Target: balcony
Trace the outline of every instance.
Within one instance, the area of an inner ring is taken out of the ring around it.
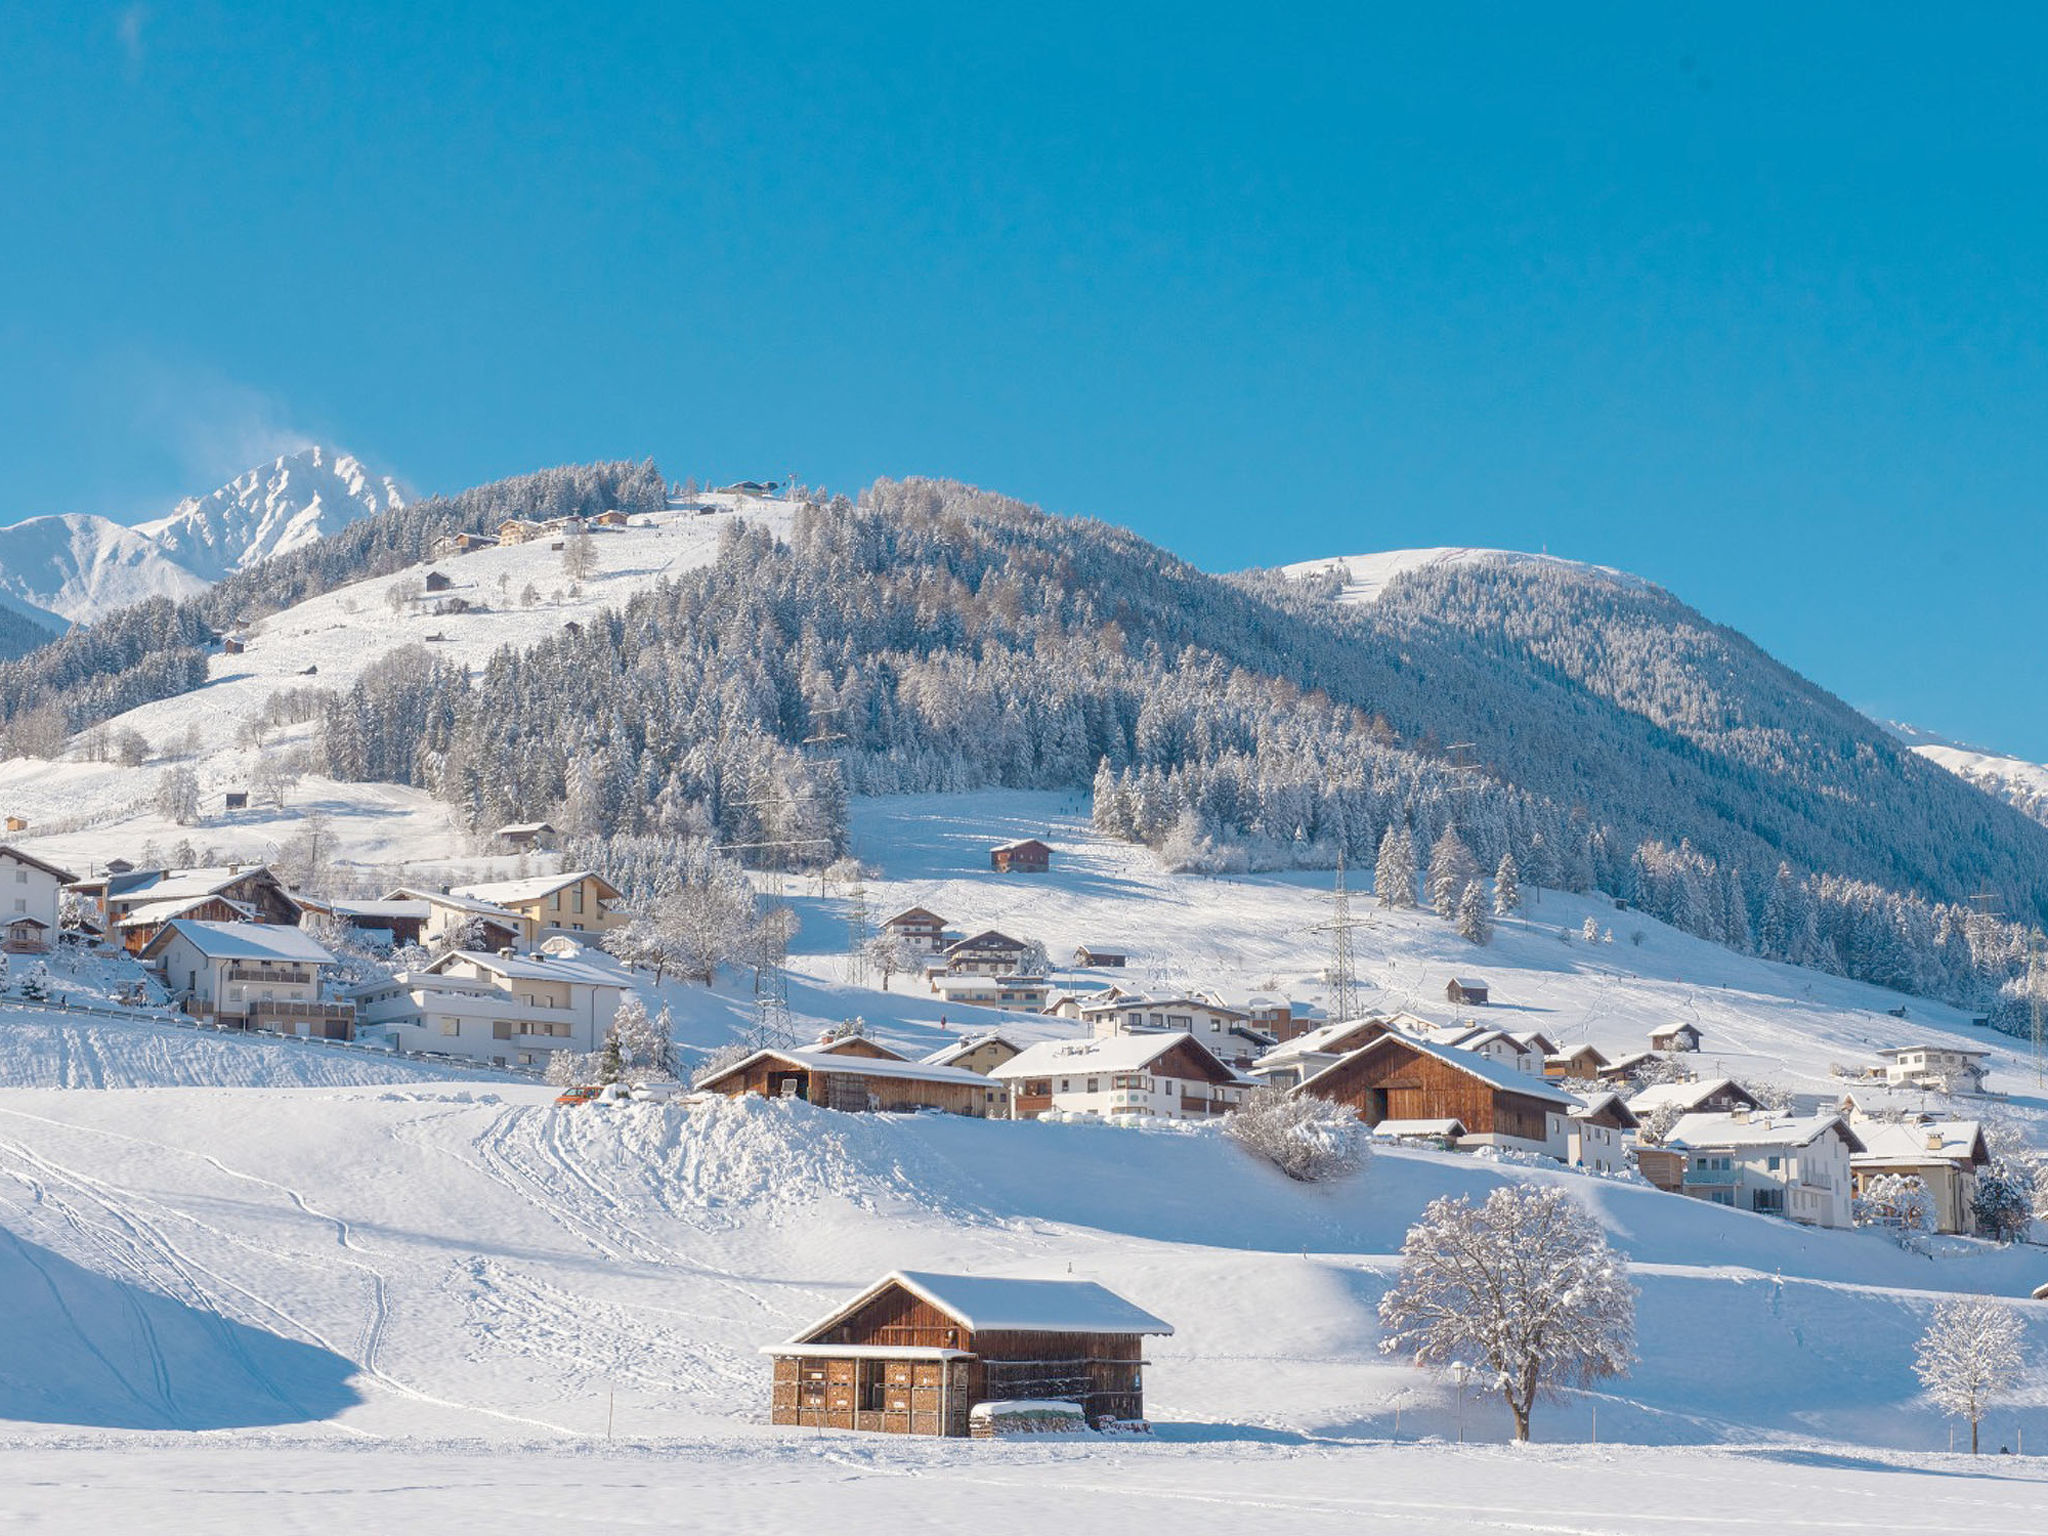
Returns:
[[[316,981],[316,973],[310,968],[292,967],[263,968],[230,964],[226,969],[226,980],[233,982],[310,985]]]

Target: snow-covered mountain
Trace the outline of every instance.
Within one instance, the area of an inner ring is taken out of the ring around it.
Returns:
[[[404,503],[403,492],[392,478],[373,474],[352,456],[315,446],[250,470],[206,496],[185,499],[169,516],[132,527],[92,514],[39,516],[0,529],[0,592],[24,608],[21,616],[54,633],[151,597],[183,598],[196,594],[229,573],[319,540],[358,518]]]
[[[373,474],[356,457],[315,446],[250,470],[205,497],[186,499],[166,518],[138,525],[134,532],[152,541],[182,567],[209,583],[235,571],[317,541],[362,516],[404,504],[405,496],[393,478]]]
[[[1919,755],[2021,811],[2034,820],[2048,825],[2048,766],[1978,746],[1957,742],[1908,724],[1887,721],[1886,728]]]

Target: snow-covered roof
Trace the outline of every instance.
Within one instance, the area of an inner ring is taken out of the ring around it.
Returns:
[[[1140,1072],[1179,1044],[1191,1045],[1210,1059],[1223,1079],[1235,1079],[1235,1074],[1190,1033],[1180,1030],[1163,1030],[1096,1039],[1039,1041],[995,1069],[989,1075],[1002,1079],[1044,1077],[1090,1072]]]
[[[0,860],[8,859],[38,870],[55,878],[62,884],[70,884],[79,879],[76,875],[35,857],[11,845],[0,844]]]
[[[972,1353],[964,1350],[925,1346],[829,1345],[788,1342],[760,1347],[761,1354],[799,1358],[876,1359],[927,1361],[931,1362],[973,1358]]]
[[[140,928],[157,926],[215,901],[219,902],[252,921],[258,916],[252,906],[213,894],[208,894],[172,900],[153,900],[132,908],[116,925],[120,929]]]
[[[1720,1077],[1710,1079],[1654,1084],[1643,1089],[1627,1101],[1629,1109],[1639,1117],[1667,1107],[1689,1112],[1716,1095],[1729,1094],[1756,1108],[1762,1107],[1754,1095],[1731,1078]]]
[[[947,945],[946,953],[979,949],[1010,949],[1021,950],[1028,947],[1025,943],[997,930],[989,929]]]
[[[1480,1053],[1400,1034],[1390,1034],[1347,1054],[1301,1084],[1302,1091],[1312,1091],[1315,1084],[1331,1074],[1338,1073],[1367,1053],[1399,1047],[1427,1055],[1468,1075],[1478,1078],[1500,1089],[1568,1108],[1579,1101],[1535,1074]]]
[[[597,880],[614,898],[620,893],[602,876],[588,870],[576,870],[553,875],[540,876],[517,880],[474,884],[453,888],[450,894],[503,905],[536,901],[578,882],[588,879]]]
[[[1345,1038],[1371,1026],[1397,1031],[1398,1027],[1393,1019],[1385,1018],[1368,1018],[1347,1020],[1318,1026],[1292,1038],[1278,1043],[1263,1059],[1275,1062],[1339,1050]]]
[[[387,894],[385,902],[403,902],[414,901],[424,903],[429,907],[439,906],[483,916],[508,920],[515,924],[524,920],[522,915],[489,901],[452,893],[400,887]]]
[[[332,964],[336,957],[301,929],[289,925],[240,922],[209,922],[174,918],[149,948],[157,952],[175,932],[209,959],[247,959]]]
[[[1012,975],[944,974],[933,978],[931,985],[941,995],[957,991],[1008,987],[1012,989],[1023,988],[1049,989],[1049,983],[1045,978]]]
[[[1467,1129],[1461,1120],[1455,1118],[1439,1119],[1390,1119],[1383,1120],[1372,1128],[1371,1135],[1393,1139],[1405,1137],[1462,1137]]]
[[[1020,1054],[1025,1046],[998,1031],[989,1031],[967,1037],[949,1044],[920,1058],[926,1065],[947,1066],[983,1047],[992,1044],[1001,1044]]]
[[[595,985],[623,988],[626,984],[618,975],[574,961],[533,956],[502,956],[484,951],[455,950],[433,961],[426,969],[427,974],[440,974],[443,968],[461,960],[509,979],[571,981]]]
[[[789,1342],[801,1345],[840,1323],[890,1286],[901,1286],[974,1332],[1050,1332],[1172,1335],[1172,1326],[1093,1281],[1016,1279],[895,1270],[826,1317],[799,1332]]]
[[[1888,1121],[1859,1118],[1853,1124],[1867,1150],[1853,1159],[1859,1167],[1900,1166],[1921,1166],[1933,1161],[1974,1162],[1985,1154],[1980,1122],[1974,1121]]]
[[[108,889],[110,896],[123,896],[144,891],[151,902],[189,900],[215,894],[227,887],[252,876],[269,873],[265,865],[245,865],[239,867],[217,866],[157,872],[156,878],[123,883],[121,890]]]
[[[1991,1053],[1985,1050],[1977,1049],[1951,1042],[1932,1042],[1876,1050],[1875,1054],[1881,1058],[1895,1058],[1906,1054],[1918,1052],[1929,1053],[1942,1053],[1980,1059],[1988,1057]]]
[[[1040,847],[1047,848],[1050,852],[1050,845],[1037,838],[1027,838],[1009,842],[993,845],[991,852],[1013,851],[1029,847]]]
[[[337,915],[349,917],[414,918],[424,920],[429,914],[430,908],[426,900],[359,900],[337,901],[328,904]]]
[[[544,821],[533,821],[507,824],[497,829],[497,835],[504,836],[527,834],[535,834],[545,831],[551,832],[555,830],[552,825]]]
[[[1450,983],[1463,990],[1483,990],[1487,989],[1487,983],[1483,980],[1467,977],[1459,977],[1453,976]]]
[[[1684,1115],[1661,1141],[1666,1148],[1683,1149],[1786,1146],[1801,1147],[1808,1145],[1833,1128],[1839,1130],[1853,1154],[1864,1150],[1864,1143],[1840,1116],[1829,1114],[1806,1116],[1777,1116],[1747,1112],[1702,1112]]]
[[[867,1075],[901,1080],[947,1083],[987,1088],[989,1079],[970,1071],[931,1063],[867,1057],[807,1048],[795,1049],[763,1048],[704,1081],[700,1086],[705,1086],[738,1073],[764,1058],[770,1058],[811,1071],[858,1076]]]
[[[1609,1091],[1586,1094],[1568,1113],[1573,1118],[1590,1119],[1606,1110],[1611,1108],[1632,1127],[1638,1116],[1619,1094]]]
[[[903,923],[912,919],[928,919],[943,925],[944,919],[930,909],[919,906],[913,906],[897,913],[883,921],[883,926],[888,927]]]

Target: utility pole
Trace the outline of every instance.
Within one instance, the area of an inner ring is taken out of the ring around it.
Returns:
[[[1333,904],[1330,918],[1310,926],[1310,932],[1328,935],[1330,946],[1328,973],[1331,1001],[1332,1022],[1344,1022],[1357,1016],[1358,1002],[1352,936],[1353,931],[1370,926],[1368,921],[1351,917],[1346,883],[1344,854],[1340,851],[1336,869],[1334,889],[1328,898]]]
[[[866,986],[868,982],[868,962],[867,949],[870,933],[863,876],[856,856],[854,873],[848,897],[847,930],[847,949],[848,953],[847,982],[855,986]]]

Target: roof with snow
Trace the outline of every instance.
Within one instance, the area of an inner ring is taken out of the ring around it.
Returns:
[[[1371,1135],[1393,1139],[1408,1137],[1434,1137],[1453,1138],[1462,1137],[1467,1131],[1461,1120],[1455,1118],[1435,1119],[1398,1119],[1388,1118],[1371,1128]]]
[[[1612,1112],[1615,1118],[1621,1121],[1624,1128],[1632,1128],[1638,1123],[1636,1114],[1620,1095],[1611,1091],[1587,1094],[1567,1113],[1573,1118],[1592,1119],[1604,1112]]]
[[[956,1041],[926,1055],[920,1059],[926,1064],[938,1066],[951,1066],[960,1059],[988,1045],[999,1044],[1007,1047],[1014,1053],[1020,1053],[1027,1047],[999,1031],[986,1031]]]
[[[1853,1158],[1858,1167],[1923,1166],[1936,1161],[1980,1163],[1989,1160],[1979,1121],[1887,1121],[1860,1119],[1854,1125],[1867,1150]]]
[[[35,857],[11,845],[0,844],[0,859],[9,859],[40,871],[53,877],[63,884],[70,884],[79,879],[76,875]]]
[[[991,1071],[991,1076],[1001,1079],[1043,1077],[1090,1072],[1140,1072],[1178,1045],[1191,1045],[1213,1064],[1220,1081],[1236,1081],[1236,1075],[1188,1031],[1173,1029],[1096,1039],[1040,1041]]]
[[[1753,1094],[1731,1078],[1719,1077],[1710,1079],[1654,1084],[1643,1089],[1627,1101],[1630,1110],[1640,1117],[1669,1106],[1690,1112],[1716,1095],[1729,1094],[1755,1109],[1763,1107]]]
[[[153,955],[167,946],[171,934],[181,936],[208,959],[244,959],[332,964],[336,957],[301,929],[288,925],[239,922],[209,922],[174,918],[144,952]]]
[[[1853,1154],[1867,1150],[1857,1133],[1838,1115],[1778,1116],[1748,1113],[1706,1112],[1684,1115],[1661,1141],[1663,1146],[1673,1149],[1760,1147],[1801,1147],[1811,1144],[1832,1128],[1838,1130]]]
[[[152,872],[154,878],[123,877],[118,891],[113,883],[109,884],[109,897],[123,896],[137,892],[145,893],[152,903],[194,899],[218,893],[227,887],[252,876],[264,875],[275,878],[264,864],[236,866],[219,866]]]
[[[143,928],[156,926],[217,901],[252,922],[258,917],[255,909],[247,904],[222,896],[209,894],[181,899],[147,902],[135,907],[115,925],[120,929]]]
[[[961,1084],[987,1088],[988,1079],[977,1073],[953,1067],[928,1063],[837,1053],[816,1048],[763,1048],[699,1083],[700,1089],[739,1073],[763,1059],[773,1059],[807,1071],[859,1076],[874,1076],[900,1080]]]
[[[1265,1058],[1277,1061],[1309,1055],[1343,1051],[1346,1038],[1371,1027],[1398,1032],[1401,1027],[1394,1018],[1372,1017],[1364,1019],[1353,1019],[1317,1026],[1277,1045]]]
[[[1943,1053],[1977,1059],[1987,1058],[1991,1054],[1988,1050],[1977,1049],[1951,1042],[1931,1042],[1877,1050],[1875,1054],[1881,1058],[1894,1058],[1914,1052]]]
[[[895,1270],[829,1315],[791,1337],[790,1344],[805,1345],[852,1315],[891,1286],[900,1286],[960,1323],[971,1332],[1035,1332],[1172,1335],[1172,1326],[1093,1281],[1016,1279]]]
[[[1401,1047],[1428,1056],[1499,1089],[1567,1108],[1580,1101],[1535,1074],[1477,1052],[1399,1034],[1388,1034],[1339,1059],[1302,1083],[1299,1090],[1308,1092],[1325,1077],[1340,1072],[1368,1053]]]
[[[444,968],[460,960],[509,979],[567,981],[622,988],[628,985],[620,976],[576,961],[535,956],[503,956],[489,952],[470,950],[455,950],[435,960],[424,969],[426,974],[440,974]]]
[[[451,893],[400,887],[387,894],[384,899],[386,903],[421,902],[430,907],[439,906],[483,916],[521,921],[521,915],[506,908],[485,900]]]
[[[595,880],[611,895],[605,899],[616,899],[621,893],[602,876],[591,870],[576,870],[557,874],[517,880],[474,884],[453,888],[449,894],[502,905],[533,902],[586,879]]]

